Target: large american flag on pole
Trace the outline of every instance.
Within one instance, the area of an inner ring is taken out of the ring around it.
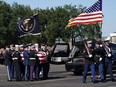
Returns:
[[[70,27],[75,25],[84,24],[91,24],[102,23],[102,0],[98,0],[97,2],[92,5],[92,6],[87,9],[82,13],[76,17],[69,20],[69,22],[67,26],[65,27]]]

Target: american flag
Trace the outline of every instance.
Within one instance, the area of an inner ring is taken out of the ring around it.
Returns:
[[[84,24],[91,24],[102,23],[102,0],[98,0],[97,2],[92,5],[92,6],[85,10],[85,11],[75,18],[70,19],[68,25],[65,27],[70,27],[75,25]]]

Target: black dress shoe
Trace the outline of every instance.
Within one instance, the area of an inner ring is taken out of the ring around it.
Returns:
[[[8,80],[10,82],[13,80]]]
[[[115,79],[111,79],[112,82],[115,82],[116,80]]]
[[[21,80],[17,79],[19,80],[15,80],[18,81],[23,81]]]
[[[29,80],[33,82],[35,80]]]
[[[83,81],[83,83],[86,83],[86,81]]]
[[[36,79],[34,80],[39,81],[41,79]]]
[[[98,83],[98,81],[96,80],[94,81],[92,82],[94,83]]]
[[[105,82],[107,81],[102,79],[101,82]]]

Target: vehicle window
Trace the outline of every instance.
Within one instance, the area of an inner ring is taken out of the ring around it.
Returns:
[[[112,54],[115,55],[116,55],[116,49],[112,49]]]
[[[54,53],[56,53],[60,51],[67,52],[67,50],[68,46],[66,45],[57,45],[54,51]]]
[[[57,45],[55,48],[53,55],[53,57],[67,57],[68,55],[68,45]]]
[[[79,51],[76,51],[74,57],[75,58],[77,58],[79,55]]]
[[[75,46],[74,45],[70,52],[69,58],[70,58],[74,57],[76,51],[79,51],[79,49]]]
[[[74,57],[75,58],[79,58],[83,57],[83,53],[80,49],[80,51],[76,51]]]
[[[73,47],[76,48],[72,50],[73,58],[79,58],[83,57],[83,49],[82,51],[83,47],[84,46],[78,45]]]

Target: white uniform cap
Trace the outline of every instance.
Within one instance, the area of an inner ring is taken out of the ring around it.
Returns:
[[[38,46],[38,44],[36,43],[33,45]]]
[[[15,45],[15,47],[19,47],[19,45]]]
[[[87,41],[88,44],[91,44],[93,42],[91,41]]]

